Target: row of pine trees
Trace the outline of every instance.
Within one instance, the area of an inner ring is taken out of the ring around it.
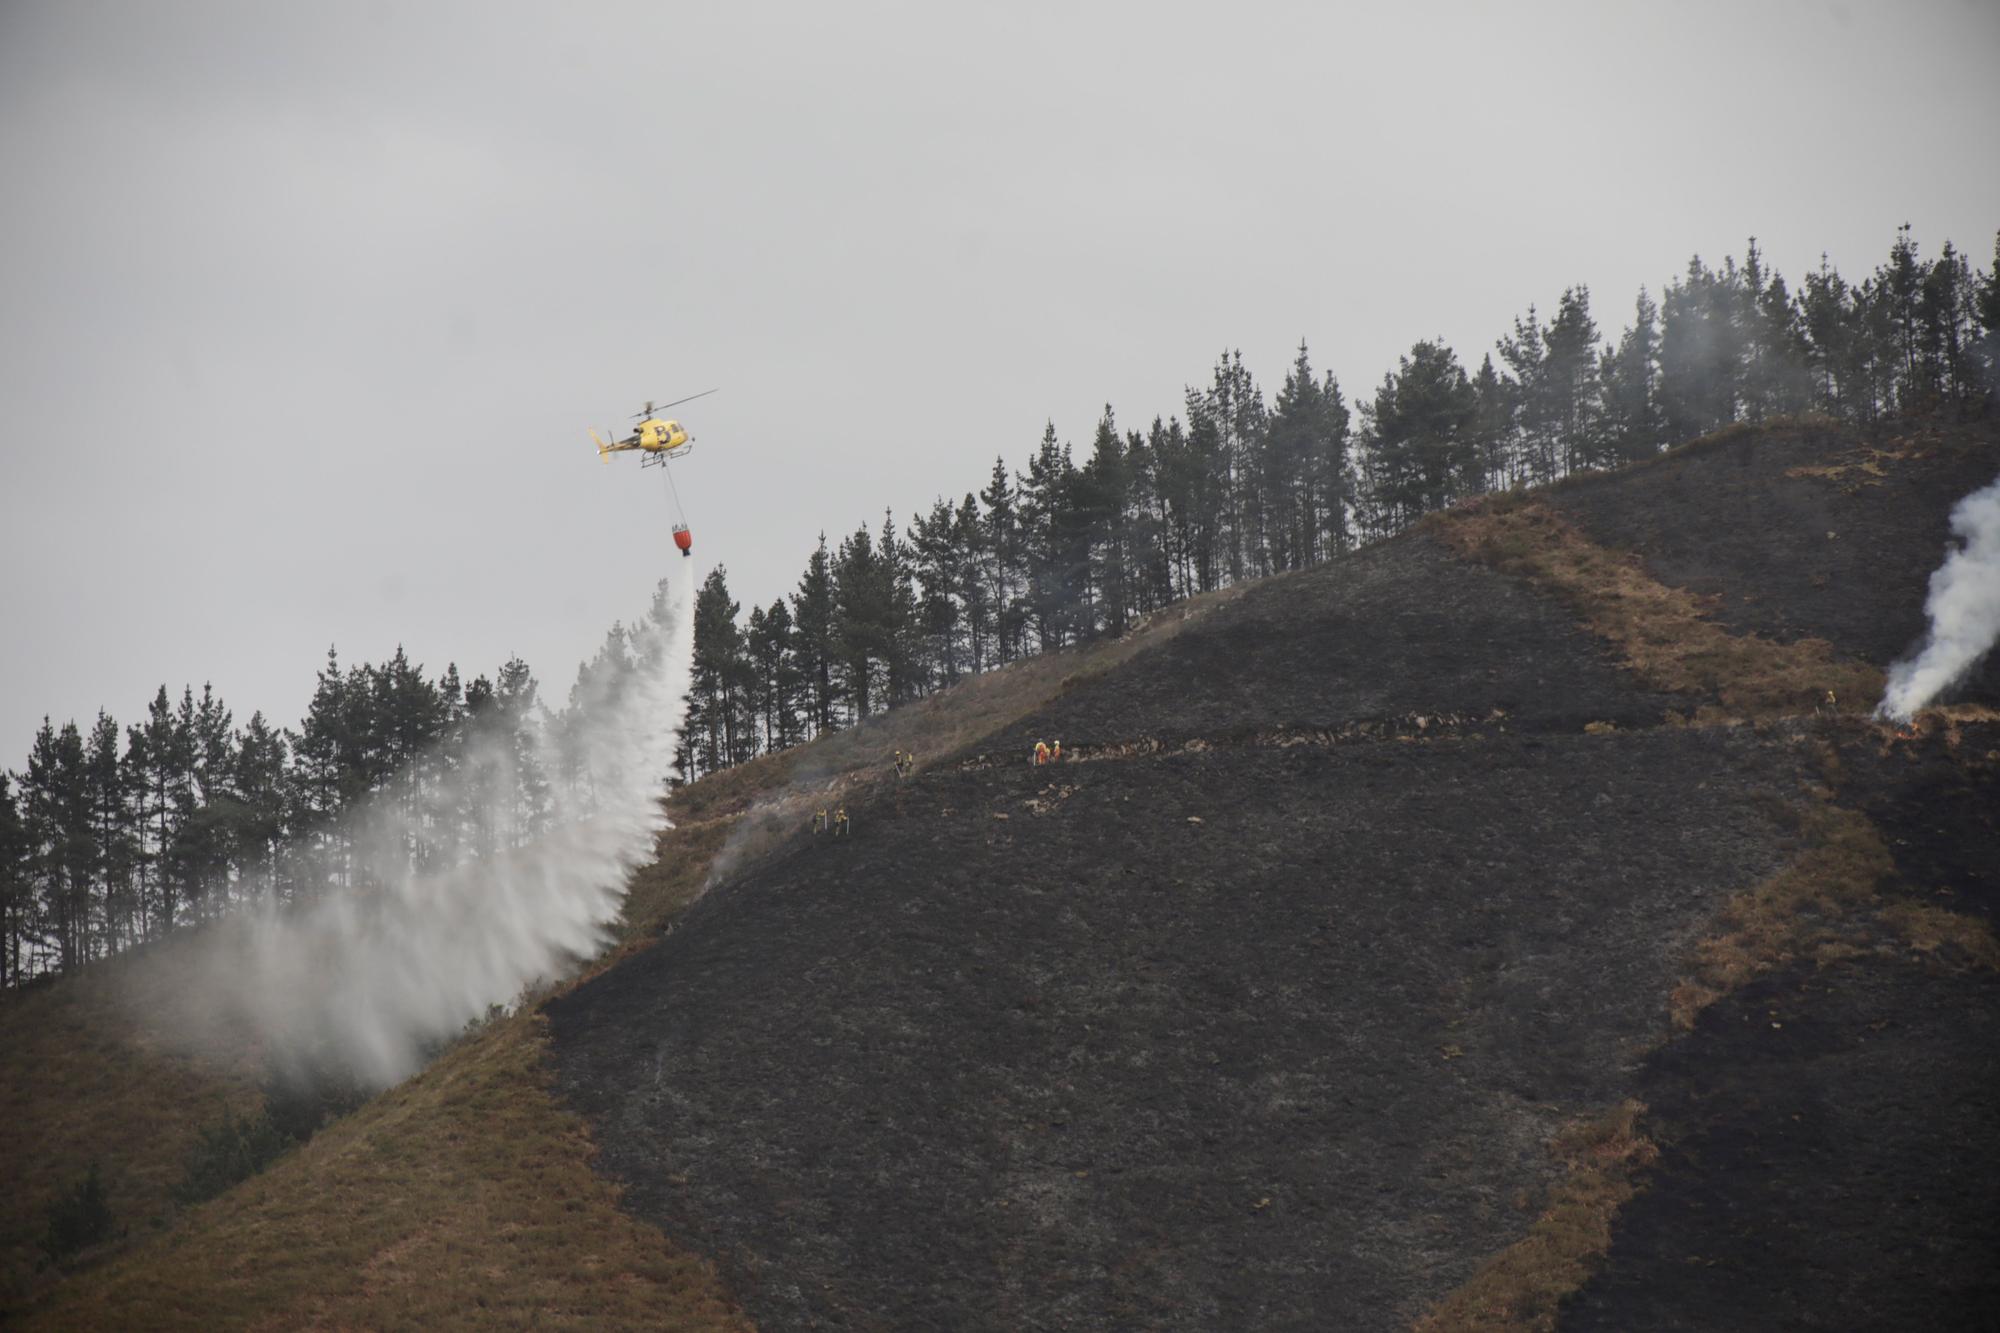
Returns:
[[[1334,375],[1314,372],[1305,346],[1268,399],[1238,354],[1225,355],[1176,415],[1123,431],[1107,406],[1082,461],[1050,425],[1023,470],[997,461],[984,487],[897,526],[892,517],[812,550],[795,592],[742,615],[717,567],[696,597],[693,681],[676,764],[684,780],[785,748],[1021,657],[1111,635],[1177,599],[1256,576],[1313,565],[1470,495],[1636,460],[1729,423],[1816,411],[1859,423],[1926,410],[1990,411],[2000,374],[2000,242],[1993,271],[1975,271],[1952,245],[1926,260],[1906,227],[1872,275],[1851,284],[1824,262],[1793,291],[1751,246],[1715,269],[1697,259],[1655,299],[1642,290],[1619,337],[1601,335],[1583,286],[1562,293],[1550,317],[1531,307],[1472,371],[1442,342],[1420,341],[1354,405]],[[367,801],[400,802],[408,864],[418,870],[526,843],[589,778],[564,737],[580,731],[582,702],[632,663],[634,639],[616,625],[560,711],[548,710],[525,662],[463,683],[454,665],[434,680],[404,656],[343,668],[331,651],[299,728],[275,728],[258,712],[241,725],[212,689],[157,692],[142,722],[124,728],[102,711],[90,729],[43,722],[22,772],[0,772],[0,986],[75,968],[249,901],[292,902],[358,877],[346,816]]]
[[[373,803],[397,842],[391,857],[417,874],[524,845],[540,835],[557,808],[588,808],[590,777],[580,743],[589,703],[613,692],[603,682],[632,670],[638,645],[621,624],[580,673],[566,706],[552,713],[540,700],[538,683],[526,662],[514,657],[494,674],[463,682],[454,664],[433,680],[399,648],[387,662],[343,667],[331,649],[299,728],[274,728],[259,711],[241,725],[213,688],[185,689],[176,703],[162,685],[140,723],[122,727],[104,710],[89,729],[43,720],[21,773],[0,772],[0,984],[14,985],[79,966],[251,902],[296,903],[330,887],[365,887],[384,862],[381,847],[355,847],[356,812]]]
[[[1187,391],[1182,414],[1123,431],[1107,405],[1081,461],[1050,424],[1022,470],[997,460],[984,488],[918,514],[901,530],[890,515],[830,546],[823,534],[793,594],[741,614],[718,567],[697,597],[694,683],[677,763],[689,779],[808,739],[1025,655],[1122,632],[1139,617],[1178,599],[1243,579],[1312,565],[1469,496],[1624,464],[1733,423],[1816,413],[1861,423],[1926,411],[1990,411],[2000,371],[2000,239],[1992,271],[1977,271],[1951,243],[1926,260],[1906,225],[1872,275],[1850,283],[1824,259],[1794,290],[1751,243],[1715,268],[1696,257],[1658,297],[1639,291],[1629,323],[1615,339],[1600,333],[1587,287],[1565,290],[1548,316],[1531,306],[1472,370],[1442,341],[1420,341],[1356,404],[1332,373],[1316,374],[1305,345],[1268,399],[1237,353],[1220,357],[1207,384]]]

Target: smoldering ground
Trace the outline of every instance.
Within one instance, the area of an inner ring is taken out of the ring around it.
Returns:
[[[2000,640],[2000,477],[1992,483],[1964,497],[1951,512],[1950,529],[1956,541],[1931,579],[1925,608],[1931,624],[1917,653],[1893,665],[1877,716],[1906,724],[1919,711],[1968,676]]]
[[[660,582],[650,611],[581,673],[568,710],[527,727],[475,716],[449,758],[430,754],[409,767],[425,776],[395,775],[345,817],[282,850],[295,887],[290,903],[267,902],[220,924],[189,954],[176,1027],[192,1047],[224,1031],[257,1041],[275,1071],[385,1086],[414,1072],[437,1043],[605,944],[630,872],[650,858],[666,820],[663,802],[690,672],[692,585],[686,572]]]

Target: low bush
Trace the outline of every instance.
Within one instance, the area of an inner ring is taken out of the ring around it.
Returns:
[[[274,1125],[268,1113],[240,1119],[226,1110],[219,1125],[199,1129],[196,1143],[190,1150],[183,1180],[170,1189],[172,1199],[185,1207],[217,1196],[241,1181],[260,1172],[297,1142]]]
[[[84,1249],[110,1238],[113,1232],[113,1220],[98,1164],[93,1161],[83,1179],[70,1191],[50,1206],[47,1215],[47,1226],[40,1245],[50,1263],[60,1263]]]

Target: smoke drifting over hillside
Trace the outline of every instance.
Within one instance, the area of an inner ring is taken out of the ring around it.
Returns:
[[[1877,716],[1904,723],[1971,672],[2000,639],[2000,477],[1991,484],[1966,496],[1954,507],[1950,519],[1951,532],[1964,544],[1951,548],[1944,563],[1931,576],[1926,607],[1932,623],[1920,651],[1892,667],[1885,695],[1877,710]]]
[[[336,828],[317,831],[314,882],[327,884],[310,903],[261,911],[216,933],[199,952],[201,979],[193,984],[196,1025],[220,1021],[258,1035],[281,1069],[340,1069],[365,1083],[384,1086],[417,1070],[428,1046],[603,945],[630,872],[649,858],[666,819],[661,805],[686,691],[691,651],[691,586],[684,572],[671,590],[663,580],[651,612],[630,632],[631,659],[586,669],[561,727],[476,729],[425,784],[379,791]],[[520,826],[519,795],[524,787],[541,793],[547,808],[534,833]],[[446,854],[437,854],[439,826],[449,827]]]

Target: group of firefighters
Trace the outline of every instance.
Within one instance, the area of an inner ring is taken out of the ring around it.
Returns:
[[[811,831],[814,836],[825,834],[835,837],[842,837],[851,835],[851,822],[843,804],[833,807],[831,814],[826,806],[818,807],[812,816]],[[893,752],[893,767],[898,779],[908,779],[914,771],[915,761],[914,753],[899,748]]]
[[[830,814],[826,806],[817,808],[812,817],[811,832],[816,837],[824,833],[836,838],[851,835],[851,823],[843,803],[833,808]],[[1062,745],[1059,739],[1051,743],[1037,739],[1031,760],[1035,767],[1062,761]],[[914,753],[899,748],[893,752],[893,767],[898,779],[907,779],[914,772],[915,762]]]

